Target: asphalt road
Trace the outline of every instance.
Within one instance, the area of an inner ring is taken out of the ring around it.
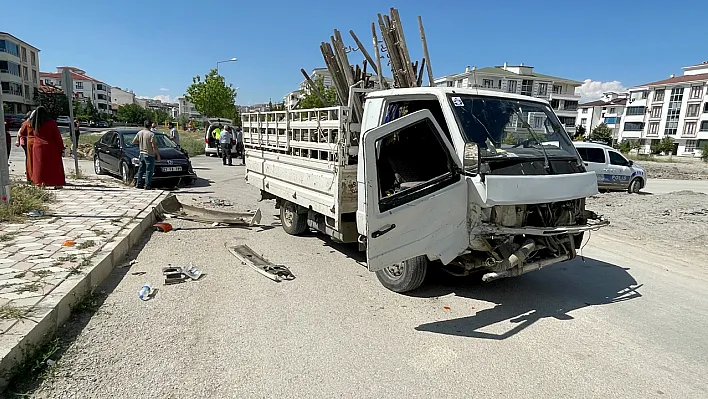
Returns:
[[[176,191],[181,201],[198,205],[211,197],[234,201],[233,210],[262,208],[265,227],[251,230],[216,228],[174,220],[182,230],[148,235],[134,252],[135,266],[117,269],[97,293],[94,310],[77,315],[61,334],[69,347],[38,389],[27,391],[32,397],[131,398],[150,396],[162,398],[272,397],[277,398],[432,398],[708,398],[708,305],[706,265],[690,264],[690,255],[653,253],[654,248],[595,233],[582,251],[583,257],[517,278],[481,283],[478,277],[462,279],[433,274],[427,288],[409,297],[385,290],[363,264],[354,247],[338,245],[316,234],[298,238],[283,233],[271,201],[257,202],[258,192],[243,182],[243,166],[223,167],[217,158],[195,157],[194,166],[201,179],[194,187]],[[287,265],[297,277],[293,281],[275,283],[240,264],[223,246],[245,243],[274,263]],[[192,261],[207,274],[201,281],[162,287],[160,268],[168,264],[185,265]],[[141,303],[136,294],[145,281],[156,283],[159,291],[154,299]],[[691,188],[691,182],[651,183],[650,190]]]

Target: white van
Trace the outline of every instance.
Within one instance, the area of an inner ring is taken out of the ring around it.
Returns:
[[[633,161],[628,159],[618,151],[607,145],[589,142],[575,142],[573,143],[580,155],[588,171],[594,171],[597,175],[598,188],[612,190],[626,190],[630,193],[637,193],[646,186],[646,181],[647,177],[644,169],[637,165],[635,165]]]
[[[217,142],[212,136],[212,132],[216,127],[221,126],[223,127],[228,125],[233,126],[233,122],[231,119],[221,118],[207,118],[208,125],[205,129],[205,152],[206,156],[214,156],[221,157],[221,150],[220,146]],[[231,151],[232,155],[237,155],[237,146],[233,145]]]

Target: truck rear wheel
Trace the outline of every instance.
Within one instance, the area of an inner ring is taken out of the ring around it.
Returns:
[[[303,233],[307,230],[307,214],[302,214],[297,212],[297,206],[290,202],[284,202],[280,207],[280,218],[282,226],[285,232],[291,235],[299,235]]]
[[[419,256],[386,268],[376,272],[376,275],[381,284],[388,289],[395,292],[402,293],[414,290],[420,287],[424,281],[427,274],[428,264],[428,260],[426,256]]]

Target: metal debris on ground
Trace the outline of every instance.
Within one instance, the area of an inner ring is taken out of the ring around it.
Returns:
[[[174,195],[169,195],[156,209],[159,217],[163,219],[169,215],[175,218],[210,224],[216,223],[233,227],[238,227],[240,226],[247,227],[256,225],[260,223],[261,214],[259,209],[255,212],[230,212],[220,211],[182,204]]]
[[[295,277],[287,267],[282,265],[275,265],[269,262],[264,258],[256,253],[248,245],[240,245],[229,247],[225,244],[230,253],[239,259],[244,264],[249,266],[261,274],[274,281],[279,282],[286,280],[293,280]]]
[[[175,267],[170,265],[162,268],[163,275],[165,276],[165,280],[164,285],[168,285],[181,283],[187,280],[188,278],[195,281],[200,279],[204,275],[191,261],[188,266],[184,267]]]
[[[31,210],[27,212],[26,211],[26,216],[35,218],[44,216],[44,212],[40,210]]]
[[[203,204],[208,205],[223,207],[228,207],[233,206],[233,203],[226,201],[222,199],[211,199],[208,201],[203,202]]]
[[[137,263],[137,261],[138,260],[134,259],[122,264],[118,266],[118,268],[122,268],[129,267]]]

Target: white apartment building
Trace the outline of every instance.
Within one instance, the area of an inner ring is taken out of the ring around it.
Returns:
[[[39,89],[39,54],[40,50],[8,33],[0,32],[0,84],[3,96],[3,102],[9,106],[12,114],[27,113],[35,104],[34,91]]]
[[[576,126],[583,126],[586,130],[586,134],[590,134],[594,128],[603,123],[604,123],[613,130],[613,138],[618,138],[622,118],[627,101],[628,93],[605,92],[599,100],[586,103],[580,104],[577,113],[576,122]]]
[[[124,90],[119,87],[111,87],[111,104],[118,106],[131,104],[135,104],[135,100],[136,98],[135,93],[131,90],[128,91]]]
[[[640,152],[646,153],[650,151],[650,146],[665,137],[671,137],[674,142],[673,154],[681,156],[700,156],[700,148],[708,142],[708,60],[700,64],[683,67],[684,74],[680,76],[672,75],[667,79],[641,85],[630,89],[628,101],[618,139],[639,140],[642,145]]]
[[[441,77],[435,80],[435,85],[445,87],[458,87],[462,88],[475,87],[542,98],[548,100],[567,131],[572,136],[575,132],[575,124],[580,96],[575,94],[576,89],[583,84],[578,81],[541,74],[534,71],[532,66],[527,66],[522,63],[517,66],[512,66],[505,62],[502,66],[487,67],[478,69],[474,67],[467,67],[463,73]]]
[[[286,94],[283,98],[284,105],[287,110],[291,110],[295,108],[303,94],[303,90],[296,90]]]
[[[179,116],[185,115],[189,119],[201,120],[203,116],[199,113],[191,102],[187,101],[185,97],[177,97],[178,105],[178,112]]]
[[[82,101],[91,101],[99,113],[110,113],[112,100],[111,93],[111,87],[105,83],[87,75],[86,72],[78,68],[66,66],[67,67],[57,67],[57,72],[40,72],[40,78],[43,84],[50,86],[62,87],[62,73],[64,69],[68,69],[71,73],[74,86],[73,90],[75,100]]]

